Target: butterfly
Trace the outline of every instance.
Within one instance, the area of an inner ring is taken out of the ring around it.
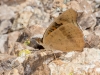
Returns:
[[[44,47],[44,48],[49,49],[56,50],[60,50],[65,52],[76,51],[82,51],[84,47],[85,41],[84,43],[84,39],[83,36],[84,38],[82,31],[79,27],[77,23],[77,17],[78,15],[76,11],[71,8],[65,11],[54,20],[46,30],[43,36],[42,43]]]

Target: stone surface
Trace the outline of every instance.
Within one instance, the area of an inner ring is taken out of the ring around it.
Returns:
[[[0,5],[0,10],[3,10],[1,11],[0,12],[0,20],[7,20],[13,18],[14,18],[15,14],[13,10],[12,10],[6,5],[2,5],[1,7]]]
[[[13,53],[14,52],[14,48],[15,44],[16,43],[19,36],[20,36],[20,32],[18,31],[17,31],[10,33],[8,36],[8,48],[9,46],[8,50],[8,54]]]
[[[50,62],[48,66],[49,66],[50,70],[50,75],[54,75],[52,74],[56,75],[60,74],[61,75],[68,75],[72,74],[77,75],[82,75],[82,74],[86,75],[91,74],[89,75],[96,74],[96,75],[100,74],[100,71],[97,71],[98,67],[99,66],[100,66],[98,59],[99,59],[100,55],[99,56],[100,50],[99,49],[91,48],[92,49],[85,48],[83,52],[80,54],[79,52],[78,56],[75,56],[77,57],[71,60],[72,61],[68,60],[55,60],[52,62]],[[72,56],[75,57],[71,51],[72,55],[71,58]],[[69,58],[68,56],[67,58]],[[93,71],[90,71],[91,70]]]
[[[9,29],[11,29],[12,24],[9,20],[5,20],[1,22],[0,29],[0,34],[4,34],[8,32]]]
[[[0,35],[0,53],[7,53],[8,49],[8,35]]]

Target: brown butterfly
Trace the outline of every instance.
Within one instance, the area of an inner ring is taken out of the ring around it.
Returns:
[[[84,47],[84,43],[85,45],[82,31],[78,26],[77,21],[77,13],[76,11],[72,9],[68,9],[55,19],[46,30],[44,34],[43,39],[42,41],[43,45],[46,49],[59,50],[66,52],[78,50],[76,51],[82,51]]]

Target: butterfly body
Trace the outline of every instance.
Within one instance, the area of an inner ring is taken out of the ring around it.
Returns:
[[[59,50],[66,52],[77,50],[78,51],[82,51],[82,50],[84,46],[84,40],[82,30],[80,30],[78,26],[76,21],[77,19],[77,12],[72,9],[69,9],[63,13],[56,19],[51,24],[46,30],[43,37],[43,46],[48,49]]]

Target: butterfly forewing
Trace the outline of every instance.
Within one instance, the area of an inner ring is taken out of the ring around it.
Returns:
[[[82,31],[81,31],[77,25],[77,21],[76,23],[77,17],[77,12],[72,9],[69,9],[63,13],[53,22],[51,24],[46,30],[43,37],[43,45],[46,49],[47,48],[55,50],[59,50],[67,52],[76,50],[81,51],[83,49],[84,45],[84,40]]]
[[[47,27],[45,34],[44,32],[44,37],[48,36],[48,35],[62,25],[63,25],[63,22],[69,23],[73,23],[73,24],[77,25],[76,21],[77,19],[77,12],[76,11],[72,9],[69,9],[67,10],[60,15],[56,20],[52,22],[48,28]]]

